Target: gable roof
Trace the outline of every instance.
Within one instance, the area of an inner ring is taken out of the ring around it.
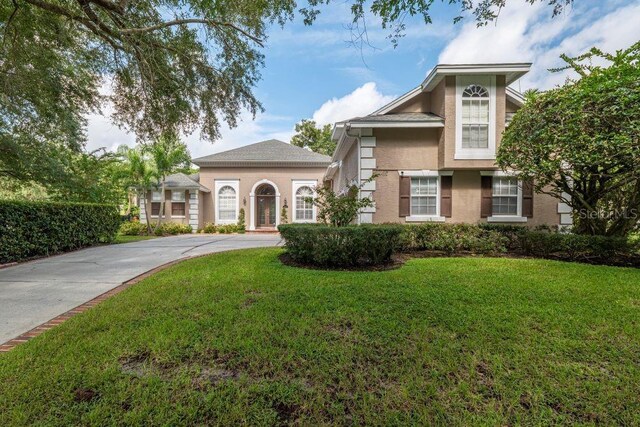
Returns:
[[[497,63],[495,64],[438,64],[431,70],[423,82],[417,87],[411,90],[372,113],[372,115],[381,115],[385,114],[422,93],[431,91],[438,85],[443,78],[450,75],[468,75],[497,74],[505,76],[507,88],[507,97],[517,104],[522,106],[522,95],[507,86],[512,83],[527,73],[531,67],[531,63]]]
[[[300,167],[327,167],[331,162],[331,157],[317,153],[304,148],[298,147],[282,141],[272,139],[259,142],[242,147],[194,159],[192,162],[201,167],[247,167],[260,166],[275,167],[279,166]]]
[[[210,189],[204,186],[199,183],[199,174],[196,174],[189,176],[183,173],[175,173],[167,176],[164,182],[166,189],[198,189],[204,192],[210,192]]]

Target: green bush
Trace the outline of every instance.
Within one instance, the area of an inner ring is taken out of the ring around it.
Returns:
[[[80,248],[103,242],[110,242],[114,240],[120,225],[120,216],[116,206],[100,204],[11,201],[0,201],[0,263],[18,261],[37,256],[48,255]]]
[[[335,227],[318,224],[288,224],[277,227],[285,241],[285,247],[292,259],[298,262],[319,266],[340,267],[347,267],[363,265],[378,265],[389,261],[394,250],[398,246],[403,227],[395,224],[369,225],[352,225],[341,227]]]
[[[216,228],[215,224],[211,223],[206,223],[204,227],[200,231],[203,233],[216,233]]]
[[[494,254],[506,252],[508,240],[500,231],[469,224],[448,224],[427,223],[418,225],[405,225],[400,242],[400,249],[407,251],[424,250],[445,252],[447,254],[453,254],[463,252],[470,252],[482,254]]]
[[[241,227],[236,224],[223,224],[225,225],[220,225],[216,226],[216,230],[218,233],[225,234],[239,233],[243,233],[245,232],[244,227]]]
[[[631,265],[640,266],[640,242],[635,239],[620,237],[597,236],[537,231],[527,231],[519,234],[518,246],[515,250],[523,255],[541,258],[547,258],[571,261],[579,261],[599,264],[620,265]]]
[[[239,211],[237,226],[237,232],[243,233],[245,230],[245,211],[242,207]]]
[[[121,224],[119,229],[118,234],[122,235],[131,236],[139,236],[148,234],[148,228],[146,224],[141,223],[138,221],[126,221]]]
[[[154,233],[157,236],[175,235],[182,234],[187,234],[192,232],[192,228],[191,225],[168,222],[166,223],[162,223],[157,227],[155,228]]]

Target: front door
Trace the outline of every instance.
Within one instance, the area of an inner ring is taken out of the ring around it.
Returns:
[[[277,211],[276,202],[276,192],[273,186],[269,184],[263,184],[257,188],[256,192],[257,204],[256,209],[257,207],[256,217],[257,215],[256,226],[258,228],[274,228],[276,224],[276,215]]]
[[[276,205],[274,196],[257,196],[258,220],[257,227],[275,227],[276,211]]]

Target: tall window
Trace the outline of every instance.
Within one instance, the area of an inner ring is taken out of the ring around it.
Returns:
[[[159,216],[160,212],[162,197],[161,191],[154,191],[152,192],[151,203],[151,215],[154,216]]]
[[[411,202],[410,204],[411,216],[434,216],[438,214],[437,211],[438,177],[417,177],[411,179]]]
[[[181,191],[171,191],[171,206],[172,216],[185,216],[185,190]]]
[[[488,148],[489,138],[489,91],[481,85],[469,85],[463,92],[462,97],[462,148]]]
[[[310,187],[304,186],[299,188],[296,192],[295,199],[296,206],[295,211],[295,220],[300,221],[309,221],[313,220],[313,204],[310,198],[313,197],[313,192]]]
[[[220,220],[232,221],[236,220],[236,191],[230,186],[224,186],[219,190],[218,197],[218,216]]]
[[[494,177],[492,187],[492,205],[493,215],[516,216],[518,215],[518,182],[516,178],[502,177]]]

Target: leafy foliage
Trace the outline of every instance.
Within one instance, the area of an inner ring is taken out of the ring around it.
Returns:
[[[312,120],[305,119],[295,125],[295,130],[296,134],[291,138],[291,144],[297,146],[310,149],[315,152],[331,156],[335,150],[336,146],[336,142],[331,138],[332,130],[332,125],[328,124],[321,127],[317,127],[316,122]]]
[[[640,41],[626,50],[609,55],[593,48],[588,54],[575,58],[564,57],[570,67],[581,75],[580,80],[570,80],[564,86],[542,93],[530,95],[523,108],[518,111],[503,136],[497,160],[500,167],[519,171],[520,180],[534,180],[537,191],[551,194],[569,204],[574,209],[574,230],[579,233],[609,235],[625,235],[636,227],[640,218],[640,151]],[[609,66],[585,65],[584,62],[598,64],[604,59]]]
[[[32,257],[52,254],[81,248],[103,242],[111,242],[115,237],[120,224],[120,217],[117,209],[114,205],[46,202],[0,201],[0,263],[23,260]]]
[[[142,223],[138,221],[126,221],[121,224],[118,233],[119,235],[130,236],[139,236],[148,235],[148,229],[147,225]]]
[[[389,261],[394,250],[399,242],[403,226],[392,224],[375,225],[371,224],[336,227],[330,227],[318,224],[288,224],[277,227],[285,241],[285,246],[290,256],[296,261],[307,264],[321,266],[344,267],[363,265],[378,265]]]
[[[192,232],[192,227],[188,224],[182,224],[170,222],[160,224],[154,228],[153,233],[157,236],[162,236],[184,234],[188,234]]]
[[[345,193],[336,193],[332,188],[324,186],[320,186],[316,188],[316,197],[310,200],[315,204],[318,209],[317,217],[319,221],[325,224],[339,227],[349,225],[355,221],[360,210],[364,208],[373,206],[373,200],[367,197],[360,197],[360,189],[367,183],[376,178],[375,175],[361,183],[360,187],[353,185]]]

